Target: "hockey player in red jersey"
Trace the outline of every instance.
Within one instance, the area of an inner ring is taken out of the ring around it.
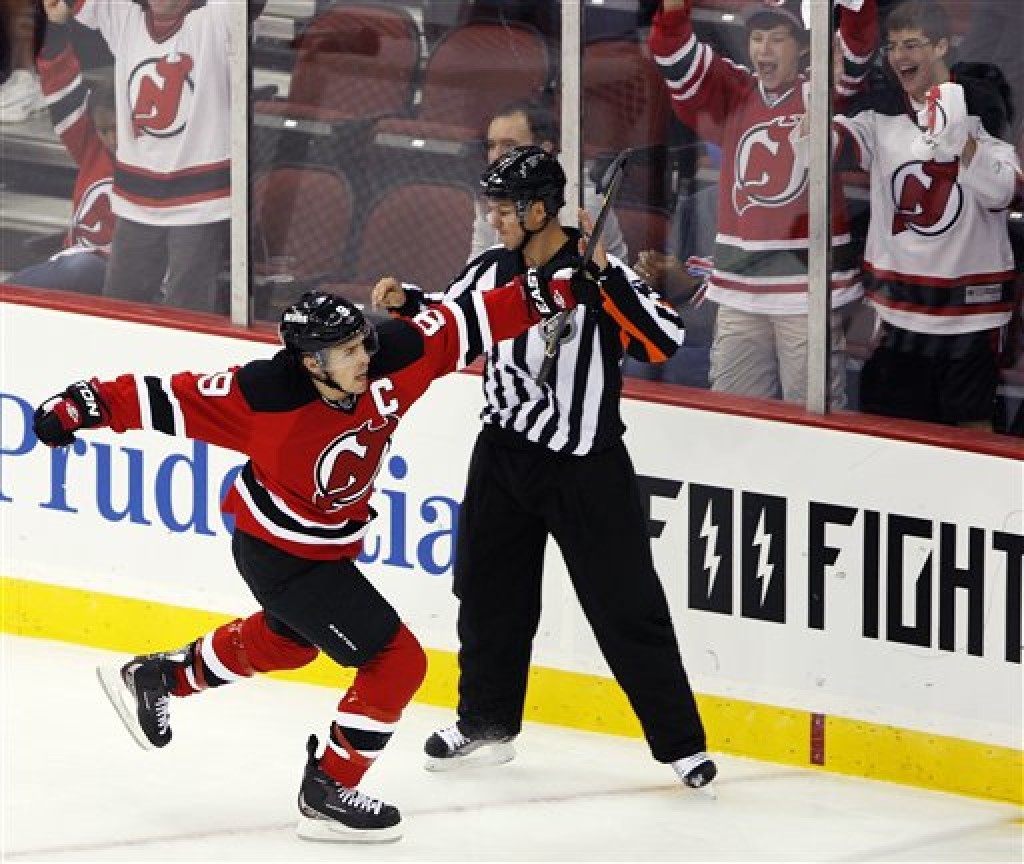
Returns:
[[[745,12],[751,68],[736,65],[697,38],[689,16],[693,0],[663,0],[649,36],[650,48],[667,83],[675,114],[701,137],[722,147],[714,266],[706,296],[718,305],[710,368],[711,389],[804,403],[807,389],[807,331],[808,167],[806,141],[799,128],[806,109],[807,78],[801,70],[808,51],[808,35],[802,19],[799,0],[751,0]],[[877,41],[875,0],[836,0],[841,9],[837,56],[844,60],[833,79],[837,98],[854,93],[865,75]],[[861,296],[859,270],[840,186],[835,185],[832,218],[833,266],[832,309],[836,310]],[[842,327],[833,311],[832,406],[844,406]]]
[[[879,342],[861,372],[861,408],[872,413],[948,424],[992,428],[999,375],[997,358],[1013,309],[1014,260],[1008,230],[1008,213],[1019,165],[1012,145],[998,138],[1008,120],[1007,102],[989,80],[973,75],[972,67],[949,66],[953,32],[944,6],[933,0],[906,0],[892,9],[886,21],[886,54],[892,85],[873,94],[860,111],[835,118],[839,160],[854,162],[870,174],[870,218],[864,261],[868,297],[882,321]]]
[[[347,299],[310,291],[283,313],[279,330],[285,348],[272,357],[211,374],[183,372],[165,378],[128,373],[111,381],[78,381],[36,409],[34,428],[39,440],[52,447],[69,446],[79,430],[106,427],[118,432],[144,428],[196,439],[244,453],[250,457],[221,506],[236,519],[232,549],[238,569],[262,608],[257,614],[225,624],[178,650],[135,658],[119,668],[100,668],[100,681],[115,708],[141,747],[163,747],[170,742],[169,697],[183,697],[261,673],[307,666],[321,651],[340,665],[359,669],[339,705],[320,758],[316,735],[307,744],[309,755],[299,797],[301,838],[375,843],[399,837],[399,810],[356,789],[358,783],[390,738],[402,712],[423,680],[427,662],[418,641],[355,565],[365,531],[375,515],[370,503],[374,482],[400,420],[436,378],[462,367],[495,342],[516,336],[544,318],[576,305],[566,269],[557,274],[539,273],[525,292],[521,278],[493,291],[426,307],[412,320],[390,320],[375,328]]]

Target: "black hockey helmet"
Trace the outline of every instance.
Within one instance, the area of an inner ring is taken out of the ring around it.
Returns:
[[[307,291],[293,304],[283,311],[279,327],[280,338],[287,349],[298,354],[313,354],[359,335],[372,339],[373,329],[368,323],[360,309],[347,299],[320,291]]]
[[[479,182],[485,197],[512,200],[522,213],[531,202],[538,200],[542,201],[549,216],[554,216],[565,203],[564,192],[566,176],[557,158],[539,146],[524,145],[512,148],[493,162],[484,172]]]

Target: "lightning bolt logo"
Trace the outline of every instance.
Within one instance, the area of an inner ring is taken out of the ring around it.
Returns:
[[[711,516],[712,508],[709,502],[704,516],[699,537],[705,540],[704,551],[704,569],[708,574],[708,598],[712,595],[720,564],[721,558],[717,553],[717,544],[718,528],[713,522]]]
[[[773,565],[769,564],[769,558],[771,547],[771,536],[765,533],[764,529],[765,517],[765,510],[762,509],[753,540],[754,545],[758,547],[758,566],[755,578],[761,580],[761,604],[763,608],[773,574]]]

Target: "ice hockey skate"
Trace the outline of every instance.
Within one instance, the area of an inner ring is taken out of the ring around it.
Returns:
[[[695,789],[701,789],[708,786],[717,775],[717,767],[705,751],[677,760],[671,765],[685,786]]]
[[[467,733],[465,729],[459,722],[434,733],[427,739],[424,749],[428,757],[425,767],[431,771],[445,771],[465,767],[503,764],[515,758],[514,735],[491,735],[480,733]]]
[[[107,666],[97,667],[97,676],[108,698],[128,730],[143,749],[162,748],[171,741],[169,714],[170,691],[173,684],[173,665],[165,655],[138,656],[121,667]]]
[[[316,736],[310,736],[307,745],[308,758],[298,798],[300,817],[296,832],[300,838],[317,841],[363,843],[378,843],[398,840],[401,836],[401,819],[399,810],[395,807],[335,781],[320,769],[316,754],[318,743]]]

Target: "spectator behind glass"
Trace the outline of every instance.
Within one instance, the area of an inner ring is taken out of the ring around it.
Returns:
[[[798,0],[751,3],[745,15],[751,71],[727,61],[695,37],[690,18],[690,0],[665,0],[653,23],[650,46],[668,85],[673,107],[680,119],[701,137],[723,148],[714,267],[706,296],[718,305],[711,355],[710,376],[713,390],[804,403],[807,393],[807,154],[799,126],[805,112],[806,76],[800,71],[809,49]],[[845,406],[845,348],[838,309],[861,296],[859,274],[839,181],[834,182],[832,222],[833,252],[831,405]],[[875,0],[841,0],[840,37],[845,64],[836,85],[837,96],[855,89],[866,73],[877,39]]]
[[[556,152],[558,134],[551,111],[535,102],[527,101],[515,101],[501,108],[489,123],[486,140],[487,164],[491,164],[515,146],[538,145],[548,152]],[[471,248],[468,260],[473,260],[485,250],[501,243],[498,234],[488,221],[485,201],[480,197],[476,203]],[[608,252],[625,262],[628,252],[622,232],[614,213],[610,213],[602,234],[602,240]],[[595,219],[603,201],[587,171],[586,176],[581,192],[583,208]]]
[[[999,90],[989,79],[950,75],[951,26],[944,7],[933,0],[907,0],[893,9],[886,21],[886,57],[895,85],[871,96],[867,109],[836,119],[840,160],[855,161],[870,174],[870,218],[864,261],[868,297],[881,319],[881,338],[861,373],[861,408],[869,413],[991,429],[998,381],[997,354],[1012,313],[1014,266],[1007,225],[1018,162],[1012,146],[994,136],[1008,114]]]
[[[208,311],[216,310],[216,280],[226,248],[228,235],[230,165],[229,102],[230,4],[180,0],[141,0],[137,3],[114,0],[78,0],[73,12],[80,23],[101,33],[115,58],[118,136],[113,205],[117,218],[104,290],[108,296]],[[42,0],[51,20],[64,20],[70,12],[64,0]]]
[[[48,260],[26,268],[9,277],[9,282],[28,287],[50,288],[98,295],[102,293],[115,221],[111,203],[116,133],[115,95],[111,80],[103,80],[89,88],[83,81],[80,64],[64,22],[50,22],[37,62],[41,82],[55,130],[78,167],[72,198],[72,223],[65,237],[62,250]]]

